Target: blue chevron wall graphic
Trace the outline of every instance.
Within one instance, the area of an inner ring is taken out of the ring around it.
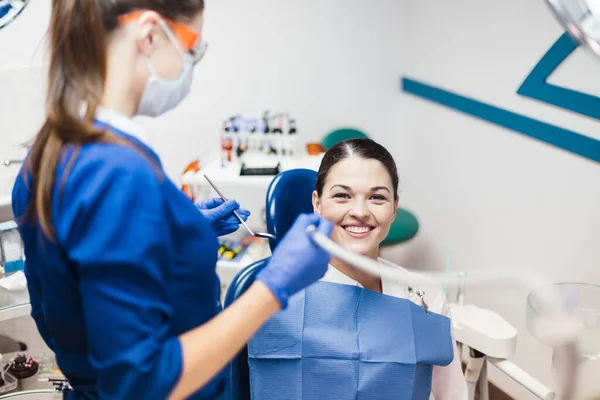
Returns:
[[[600,141],[594,138],[488,104],[406,77],[401,78],[401,90],[405,92],[453,109],[511,130],[586,158],[596,162],[600,162]],[[517,94],[534,99],[596,119],[600,119],[600,98],[580,92],[547,83],[547,79],[566,58],[577,48],[577,44],[565,33],[558,39],[533,69],[519,88]]]
[[[556,69],[579,45],[566,33],[559,38],[533,69],[517,91],[518,94],[528,97],[562,108],[567,109],[592,118],[600,119],[600,98],[595,96],[553,85],[547,82],[548,78]]]

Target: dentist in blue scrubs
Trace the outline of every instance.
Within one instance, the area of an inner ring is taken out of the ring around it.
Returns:
[[[240,206],[234,201],[224,203],[215,200],[194,206],[166,176],[156,152],[146,145],[144,129],[130,118],[136,115],[157,116],[177,106],[190,90],[194,66],[202,57],[206,47],[201,37],[204,0],[53,0],[49,35],[50,51],[46,119],[37,136],[13,190],[13,208],[25,246],[27,278],[33,317],[44,340],[55,353],[58,364],[72,386],[64,399],[214,399],[222,396],[225,380],[224,368],[250,338],[275,312],[286,307],[288,297],[324,276],[330,256],[312,244],[305,230],[312,223],[329,236],[332,224],[315,215],[300,216],[252,287],[233,305],[222,311],[219,299],[219,281],[215,271],[217,256],[217,235],[232,232],[239,226],[231,213]]]

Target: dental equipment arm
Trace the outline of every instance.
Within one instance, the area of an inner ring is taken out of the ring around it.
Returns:
[[[573,39],[583,45],[597,56],[600,56],[600,1],[596,0],[545,0],[557,20]]]
[[[579,320],[566,308],[564,299],[558,293],[550,290],[540,292],[541,303],[545,305],[545,318],[541,320],[537,329],[538,338],[555,349],[568,355],[567,359],[572,361],[578,359],[577,345],[580,328]],[[310,226],[306,229],[314,242],[333,256],[371,275],[402,281],[414,288],[412,278],[406,271],[383,266],[373,259],[348,251],[324,235],[319,233],[315,227]],[[469,284],[482,286],[487,285],[497,285],[502,282],[530,289],[536,289],[547,284],[541,277],[519,271],[513,273],[503,272],[498,274],[478,275],[470,277]],[[578,362],[570,362],[568,366],[561,368],[562,375],[559,384],[561,396],[559,400],[569,400],[574,399],[578,368]],[[461,278],[439,273],[423,273],[449,288],[457,288],[464,284]]]
[[[488,361],[505,374],[510,377],[537,397],[543,400],[555,400],[555,393],[534,378],[511,361],[501,359],[497,359],[490,357],[486,357]]]

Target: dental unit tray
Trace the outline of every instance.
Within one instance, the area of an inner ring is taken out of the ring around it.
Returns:
[[[243,163],[240,170],[240,176],[274,176],[280,174],[280,162],[274,167],[249,167],[244,163]]]

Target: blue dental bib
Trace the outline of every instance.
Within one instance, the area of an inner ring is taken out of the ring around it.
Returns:
[[[433,365],[445,366],[451,363],[454,357],[450,320],[446,317],[429,312],[408,300],[377,293],[359,287],[325,282],[318,282],[291,298],[287,309],[278,313],[250,340],[248,348],[251,394],[253,400],[315,400],[320,399],[347,400],[428,400],[431,392],[432,372]]]

